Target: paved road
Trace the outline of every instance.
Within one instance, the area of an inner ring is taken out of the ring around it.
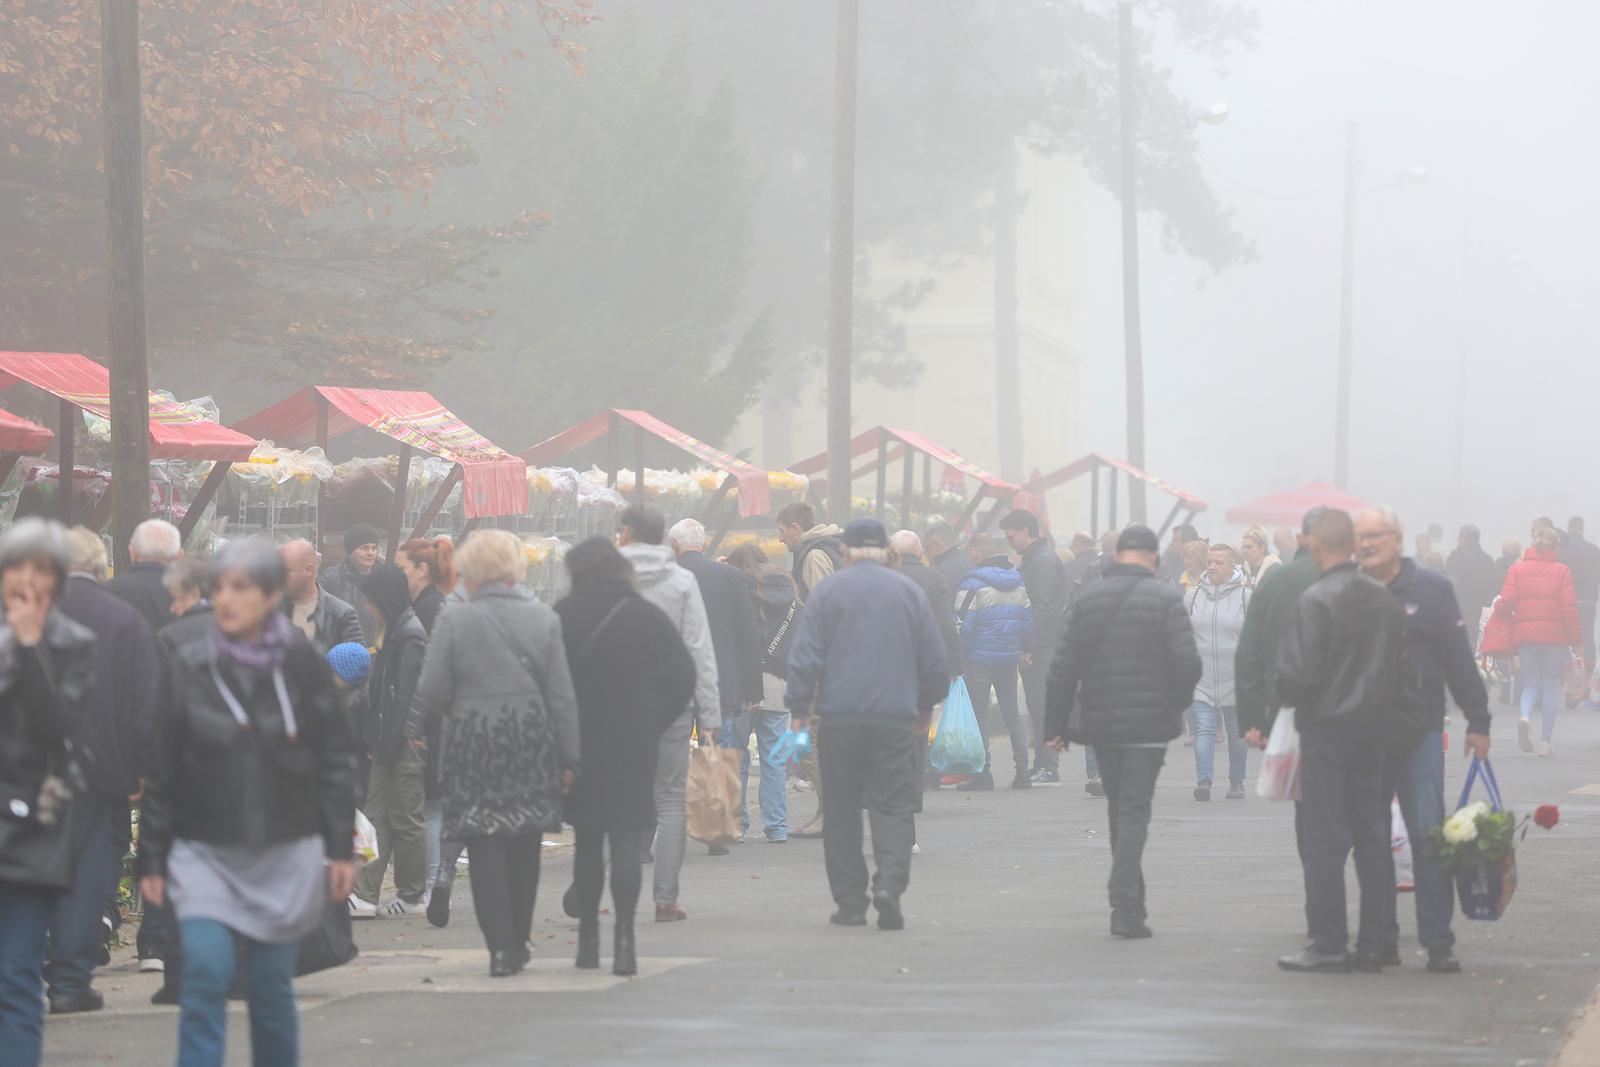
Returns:
[[[467,900],[445,932],[416,919],[369,922],[357,927],[364,955],[356,964],[303,982],[305,1063],[354,1067],[424,1064],[968,1064],[983,1060],[1097,1064],[1494,1065],[1552,1063],[1600,977],[1600,714],[1574,711],[1560,725],[1556,759],[1524,756],[1501,718],[1497,767],[1511,807],[1560,802],[1564,823],[1548,835],[1535,829],[1518,855],[1522,881],[1510,914],[1500,923],[1457,923],[1464,976],[1428,976],[1410,944],[1403,969],[1381,975],[1287,976],[1274,967],[1275,956],[1298,945],[1303,926],[1302,897],[1287,806],[1258,801],[1193,803],[1191,750],[1173,746],[1158,795],[1147,865],[1154,940],[1130,944],[1109,938],[1103,888],[1108,862],[1103,803],[1081,793],[1081,762],[1068,786],[1013,793],[928,795],[903,934],[831,927],[819,842],[749,843],[723,858],[692,854],[684,873],[686,924],[640,926],[643,977],[629,981],[571,969],[575,925],[559,914],[571,859],[550,858],[536,916],[538,963],[522,977],[491,982]],[[62,1065],[172,1063],[176,1013],[140,1006],[155,981],[124,969],[101,978],[115,1010],[49,1025],[47,1063]],[[234,1014],[230,1031],[234,1062],[247,1063],[244,1015]],[[1411,937],[1410,901],[1402,898],[1403,931]],[[814,801],[802,794],[795,803],[804,816]]]

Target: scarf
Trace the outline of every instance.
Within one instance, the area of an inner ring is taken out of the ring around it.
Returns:
[[[272,612],[265,623],[260,641],[252,643],[231,638],[213,625],[213,639],[218,659],[230,662],[238,666],[260,670],[271,670],[282,666],[292,639],[292,624],[282,612]]]

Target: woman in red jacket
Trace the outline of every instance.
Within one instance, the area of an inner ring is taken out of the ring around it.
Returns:
[[[1571,655],[1581,655],[1581,640],[1573,580],[1569,568],[1558,559],[1559,533],[1552,527],[1540,525],[1533,530],[1532,544],[1522,559],[1510,567],[1495,612],[1511,617],[1519,667],[1518,681],[1521,691],[1521,716],[1519,722],[1519,744],[1523,751],[1532,751],[1529,722],[1535,704],[1542,705],[1542,737],[1538,755],[1552,755],[1550,742],[1560,699],[1560,681]]]

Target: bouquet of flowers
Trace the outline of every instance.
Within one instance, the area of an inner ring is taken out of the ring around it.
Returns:
[[[1429,845],[1444,867],[1454,875],[1462,912],[1468,919],[1497,920],[1506,912],[1517,885],[1515,845],[1520,836],[1525,837],[1530,821],[1547,829],[1554,826],[1560,817],[1555,805],[1543,805],[1519,823],[1515,815],[1503,806],[1494,773],[1488,761],[1473,760],[1455,813],[1429,832]],[[1470,793],[1481,772],[1489,800],[1469,803]]]
[[[1510,811],[1494,810],[1488,801],[1480,800],[1462,807],[1442,824],[1429,832],[1430,844],[1444,867],[1452,873],[1481,864],[1501,864],[1513,850],[1516,827],[1515,816]]]

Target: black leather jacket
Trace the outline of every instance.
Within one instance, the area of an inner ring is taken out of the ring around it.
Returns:
[[[1299,731],[1336,733],[1359,738],[1380,738],[1385,734],[1385,715],[1392,709],[1397,689],[1401,640],[1401,609],[1388,588],[1361,573],[1352,561],[1327,569],[1296,601],[1276,651],[1276,688],[1281,704],[1296,708],[1296,725]]]

